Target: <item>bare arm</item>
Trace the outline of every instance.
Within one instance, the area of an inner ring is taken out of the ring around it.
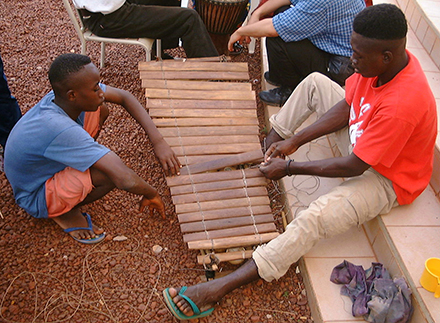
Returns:
[[[231,51],[233,50],[233,44],[238,41],[240,41],[245,37],[277,37],[278,34],[273,26],[271,17],[267,19],[264,19],[254,23],[241,27],[234,32],[231,36],[228,43],[228,50]]]
[[[143,128],[149,137],[154,147],[155,152],[167,175],[172,175],[179,174],[181,165],[177,158],[156,127],[149,115],[140,103],[130,92],[109,86],[108,85],[105,94],[105,101],[118,104],[124,107],[129,113]]]
[[[313,124],[300,131],[290,138],[282,141],[274,142],[265,153],[265,160],[283,155],[290,155],[303,145],[315,139],[327,134],[332,133],[341,129],[348,125],[350,107],[344,99],[335,105]]]
[[[124,164],[120,158],[114,152],[110,152],[101,158],[92,166],[106,175],[114,184],[118,188],[137,195],[141,195],[142,197],[140,208],[142,212],[147,206],[151,212],[155,209],[160,213],[163,218],[165,218],[165,209],[163,201],[158,194],[157,190],[140,177],[132,170]]]

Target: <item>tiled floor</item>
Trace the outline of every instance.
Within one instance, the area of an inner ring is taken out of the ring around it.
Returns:
[[[386,264],[391,273],[396,276],[405,275],[410,286],[414,287],[415,310],[412,323],[432,322],[440,323],[440,299],[435,299],[432,293],[427,292],[420,286],[419,279],[423,271],[425,260],[430,257],[440,257],[440,204],[438,197],[440,190],[440,140],[438,138],[434,172],[430,187],[411,205],[394,209],[390,214],[371,221],[362,228],[355,228],[341,236],[318,243],[301,261],[301,265],[308,289],[309,298],[316,322],[348,323],[364,321],[351,316],[351,303],[349,299],[339,295],[340,287],[329,282],[331,270],[345,259],[355,264],[363,265],[366,270],[374,260]],[[437,102],[438,112],[440,108],[440,0],[391,0],[374,0],[375,5],[381,2],[397,4],[405,13],[410,26],[407,47],[419,60],[426,75]],[[285,189],[288,202],[291,207],[293,215],[311,201],[339,183],[341,179],[330,179],[300,176],[289,178],[282,181]],[[314,145],[301,148],[293,157],[297,160],[324,158],[330,157],[332,153],[327,140],[320,140]],[[263,70],[267,71],[267,60],[263,45]],[[267,116],[277,112],[278,108],[268,107]]]

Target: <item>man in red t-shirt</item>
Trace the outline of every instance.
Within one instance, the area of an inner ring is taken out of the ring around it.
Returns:
[[[173,314],[180,319],[193,318],[210,314],[215,303],[232,290],[260,278],[269,281],[279,278],[321,239],[337,235],[389,211],[396,206],[410,203],[427,187],[432,173],[434,148],[437,131],[437,117],[435,100],[417,59],[405,49],[407,29],[407,23],[404,15],[400,9],[389,3],[364,8],[354,19],[351,41],[353,52],[351,60],[356,73],[346,81],[346,91],[322,74],[312,73],[297,87],[279,113],[271,117],[272,129],[267,138],[269,148],[265,155],[265,161],[259,169],[268,179],[277,180],[285,176],[300,174],[329,177],[345,177],[345,181],[314,201],[287,226],[285,232],[265,245],[260,246],[255,250],[251,259],[230,275],[188,288],[168,288],[163,292],[166,302]],[[277,158],[294,153],[301,146],[317,138],[334,132],[341,157],[313,161],[299,162]],[[317,121],[295,134],[296,129],[315,111],[318,117]]]

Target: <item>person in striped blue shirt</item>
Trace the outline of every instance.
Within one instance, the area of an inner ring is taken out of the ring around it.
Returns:
[[[352,25],[355,15],[365,8],[365,0],[337,0],[333,1],[321,0],[268,0],[253,12],[248,24],[240,28],[231,35],[228,45],[229,50],[233,50],[233,43],[247,41],[249,37],[266,37],[266,42],[269,70],[264,76],[268,83],[279,87],[259,93],[261,100],[267,104],[282,106],[299,83],[312,72],[320,72],[342,85],[347,77],[353,73],[349,58],[352,53],[350,42],[350,37],[352,30]],[[274,13],[273,17],[265,18]]]

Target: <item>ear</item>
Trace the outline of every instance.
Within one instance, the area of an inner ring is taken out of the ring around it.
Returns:
[[[389,64],[391,63],[393,59],[393,55],[391,51],[384,51],[382,55],[383,57],[383,63],[385,64]]]
[[[68,90],[66,94],[67,94],[67,99],[70,101],[74,101],[76,98],[76,94],[74,90]]]

